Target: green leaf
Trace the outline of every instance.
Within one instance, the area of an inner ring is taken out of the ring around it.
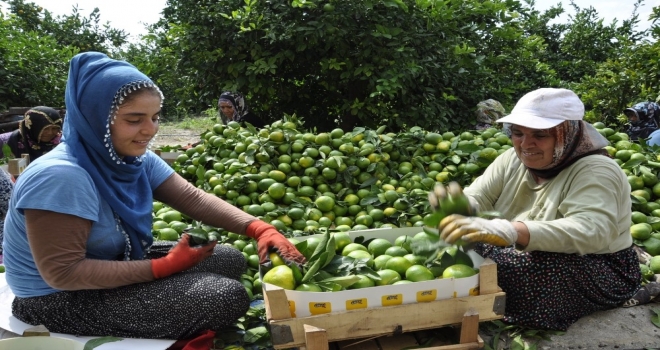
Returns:
[[[84,345],[84,346],[83,350],[91,350],[96,348],[106,343],[114,342],[123,340],[123,338],[109,336],[106,337],[96,338],[88,340]]]
[[[320,260],[316,260],[310,265],[302,279],[302,283],[305,283],[313,279],[315,274],[318,272],[321,267],[322,261]]]
[[[255,343],[264,338],[269,337],[270,337],[270,333],[268,332],[267,328],[263,326],[259,326],[259,327],[252,328],[247,330],[244,336],[243,341],[246,343]]]
[[[360,277],[359,277],[355,275],[350,275],[352,276],[346,276],[334,277],[323,280],[319,282],[328,282],[338,284],[342,286],[344,288],[346,288],[360,280]]]
[[[526,350],[526,347],[524,342],[521,336],[519,335],[512,340],[509,350]]]
[[[330,232],[325,232],[322,237],[321,240],[316,248],[314,252],[308,261],[309,262],[315,262],[321,255],[327,251],[327,246],[330,239]],[[322,263],[324,264],[326,263],[325,259]]]
[[[651,317],[651,321],[656,327],[660,328],[660,309],[652,309],[653,312],[655,312],[655,315]]]

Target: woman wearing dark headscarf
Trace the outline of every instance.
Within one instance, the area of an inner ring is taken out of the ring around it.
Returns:
[[[489,99],[479,102],[477,105],[477,109],[476,113],[477,117],[477,124],[475,127],[476,130],[484,130],[493,127],[495,121],[505,115],[505,110],[499,101],[493,99]]]
[[[240,93],[232,92],[223,92],[218,101],[218,108],[221,120],[225,125],[230,121],[235,121],[244,125],[246,122],[251,124],[256,128],[261,128],[265,125],[264,122],[255,115],[249,111],[249,109],[243,97]]]
[[[451,214],[440,222],[441,237],[449,244],[459,240],[476,243],[474,251],[498,263],[498,283],[506,294],[505,321],[534,328],[565,330],[581,317],[597,311],[621,306],[641,287],[641,274],[638,259],[632,247],[632,238],[629,231],[631,216],[630,188],[625,174],[603,149],[609,143],[593,126],[583,121],[584,107],[577,95],[570,90],[545,88],[530,92],[521,98],[509,115],[498,120],[510,134],[513,148],[500,155],[464,192],[477,210],[500,212],[502,219],[489,219]],[[446,195],[444,187],[438,185],[430,199],[437,207],[438,200]]]
[[[658,130],[660,115],[660,106],[654,102],[640,102],[629,108],[626,108],[623,113],[627,117],[629,122],[626,128],[626,133],[629,137],[631,141],[636,141],[639,139],[647,139],[654,131]]]
[[[93,336],[110,335],[124,337],[184,339],[215,331],[232,324],[248,310],[249,299],[245,289],[238,280],[247,265],[240,252],[215,242],[196,247],[190,246],[190,236],[185,233],[175,246],[154,242],[151,231],[153,199],[157,199],[199,221],[256,239],[261,260],[266,261],[269,249],[274,248],[288,262],[301,263],[305,260],[291,243],[272,226],[191,185],[148,148],[158,130],[162,99],[162,93],[151,80],[127,62],[114,60],[101,53],[87,52],[75,56],[71,61],[65,96],[67,115],[64,123],[62,144],[30,164],[18,179],[11,198],[5,226],[4,255],[7,282],[15,296],[11,310],[19,320],[33,325],[42,324],[54,332]]]
[[[18,129],[12,132],[0,135],[0,142],[5,143],[9,146],[14,157],[18,157],[26,153],[30,155],[30,161],[34,160],[51,150],[60,142],[61,135],[62,119],[58,111],[52,108],[43,106],[39,106],[30,109],[26,112],[23,119],[19,122]],[[2,154],[6,157],[10,156]]]

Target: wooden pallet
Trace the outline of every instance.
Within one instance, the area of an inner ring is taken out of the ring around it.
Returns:
[[[332,342],[343,342],[355,339],[376,339],[383,336],[392,336],[422,330],[432,329],[452,325],[459,325],[461,330],[459,343],[428,348],[440,350],[478,349],[484,346],[478,334],[478,322],[500,319],[504,315],[505,293],[498,287],[496,264],[490,259],[486,259],[480,267],[479,284],[479,295],[392,306],[332,313],[299,318],[292,318],[289,310],[287,297],[283,289],[269,285],[264,285],[264,296],[267,318],[274,349],[283,349],[302,346],[308,350],[328,350]]]

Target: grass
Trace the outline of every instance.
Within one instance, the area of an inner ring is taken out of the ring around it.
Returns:
[[[172,133],[177,130],[188,130],[198,132],[200,133],[208,129],[212,129],[213,125],[218,124],[217,110],[213,109],[205,110],[201,115],[193,116],[187,116],[181,119],[166,121],[160,123],[160,133]]]

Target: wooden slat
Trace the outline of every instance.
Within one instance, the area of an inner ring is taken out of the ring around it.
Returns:
[[[306,348],[309,350],[329,350],[328,338],[325,330],[320,328],[305,324],[304,326],[305,334]]]
[[[498,287],[497,270],[497,266],[495,262],[490,258],[486,258],[479,268],[479,290],[480,294],[490,294],[499,292],[503,291]]]
[[[471,307],[464,315],[462,325],[461,323],[460,344],[477,342],[478,335],[479,319],[479,314]]]

